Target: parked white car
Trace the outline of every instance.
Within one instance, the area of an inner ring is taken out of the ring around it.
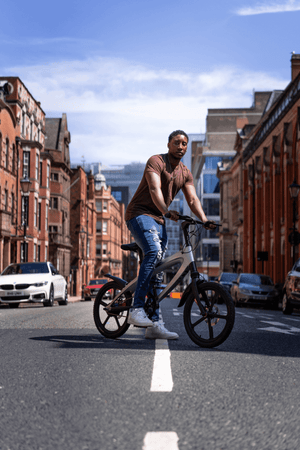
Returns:
[[[59,274],[55,267],[49,262],[31,262],[29,263],[15,263],[11,264],[4,270],[0,276],[0,302],[7,304],[12,308],[17,308],[20,303],[29,302],[42,303],[46,306],[53,306],[54,301],[58,301],[60,305],[68,305],[67,284],[65,278]]]

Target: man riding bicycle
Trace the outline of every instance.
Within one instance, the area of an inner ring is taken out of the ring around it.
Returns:
[[[216,229],[214,223],[208,220],[204,212],[193,183],[193,177],[190,171],[181,161],[187,150],[188,136],[183,130],[176,130],[170,134],[168,141],[168,153],[153,156],[147,161],[143,177],[137,190],[127,208],[125,216],[126,223],[136,242],[143,251],[144,257],[140,268],[133,306],[129,313],[128,323],[141,327],[146,327],[145,339],[178,339],[178,334],[167,330],[159,319],[159,309],[156,310],[151,321],[147,316],[144,309],[146,295],[149,290],[152,274],[156,263],[163,258],[167,248],[167,236],[164,217],[167,213],[170,220],[178,221],[178,212],[167,209],[181,188],[191,210],[205,225],[206,229]],[[158,282],[162,281],[158,274],[156,277]]]

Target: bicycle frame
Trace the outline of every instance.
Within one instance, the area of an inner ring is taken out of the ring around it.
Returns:
[[[183,294],[182,298],[185,299],[185,293],[190,290],[192,290],[196,301],[203,315],[207,314],[200,300],[197,288],[197,282],[200,277],[196,267],[192,247],[190,244],[189,236],[187,230],[189,224],[185,221],[182,225],[186,246],[182,251],[178,252],[159,262],[156,266],[153,272],[153,276],[170,268],[176,264],[181,264],[179,268],[171,280],[160,293],[157,298],[157,302],[160,302],[177,286],[182,275],[190,271],[192,280],[191,284],[186,289]],[[108,308],[121,296],[127,292],[134,292],[136,289],[138,277],[128,283],[124,280],[113,276],[108,273],[106,276],[116,281],[120,285],[121,290],[108,306]],[[181,301],[179,306],[181,306],[185,303]]]

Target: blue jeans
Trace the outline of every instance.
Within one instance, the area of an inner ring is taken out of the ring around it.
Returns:
[[[162,260],[167,249],[167,235],[165,226],[158,223],[151,217],[146,215],[140,215],[127,222],[127,226],[134,238],[136,242],[143,251],[144,257],[140,268],[137,285],[134,297],[134,301],[133,308],[139,308],[144,307],[146,294],[149,290],[153,271],[157,262]],[[162,273],[155,276],[156,285],[161,283],[163,279]],[[155,312],[152,318],[154,322],[159,320],[159,307]]]

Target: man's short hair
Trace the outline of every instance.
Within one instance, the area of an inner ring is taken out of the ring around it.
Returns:
[[[187,138],[187,142],[189,141],[189,137],[188,136],[184,131],[180,130],[175,130],[177,131],[174,131],[169,135],[168,142],[172,142],[171,141],[173,138],[174,137],[178,135],[183,135]]]

